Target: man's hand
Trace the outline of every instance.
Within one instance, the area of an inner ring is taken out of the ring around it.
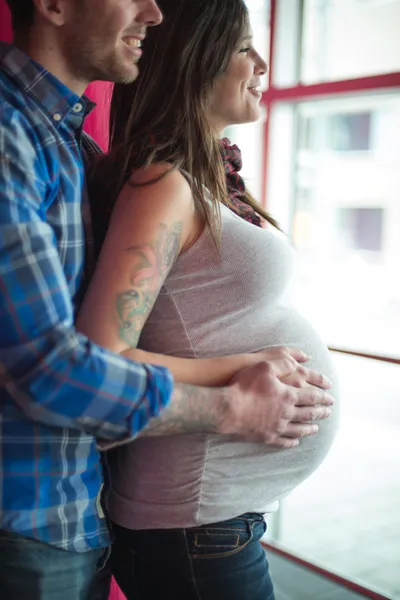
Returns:
[[[260,442],[276,448],[291,448],[297,446],[300,438],[317,433],[318,427],[311,422],[329,417],[333,398],[325,392],[331,385],[327,378],[302,365],[311,358],[300,350],[286,347],[269,348],[255,355],[255,364],[236,373],[229,386],[221,388],[209,388],[180,384],[176,384],[172,401],[159,417],[153,418],[145,429],[140,433],[138,437],[185,434],[206,433],[233,435],[243,440]],[[264,361],[258,361],[261,353]],[[101,443],[102,450],[106,447]]]
[[[316,387],[326,388],[331,386],[326,378],[298,364],[293,365],[291,359],[280,358],[270,362],[266,362],[244,369],[235,375],[231,383],[231,392],[219,429],[219,433],[236,435],[246,440],[258,441],[277,448],[293,448],[299,444],[299,439],[317,433],[319,427],[311,422],[327,418],[331,412],[330,407],[333,403],[333,398],[326,392]],[[296,387],[285,382],[285,377],[296,381]]]

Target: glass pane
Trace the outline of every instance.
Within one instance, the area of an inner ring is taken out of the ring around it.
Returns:
[[[274,27],[274,53],[272,69],[272,82],[274,87],[279,88],[289,88],[297,85],[299,81],[301,61],[302,26],[303,0],[276,0],[275,4]]]
[[[298,107],[298,130],[295,163],[295,195],[292,233],[294,243],[298,251],[298,278],[295,288],[296,300],[302,312],[310,318],[330,345],[350,348],[377,354],[400,356],[400,234],[400,137],[393,132],[400,131],[400,99],[398,95],[304,103]]]
[[[400,469],[398,443],[400,432],[400,405],[398,401],[400,374],[400,366],[376,361],[333,354],[341,384],[341,426],[333,447],[319,470],[283,501],[275,522],[275,538],[291,551],[329,570],[394,598],[400,598],[399,558],[400,554]]]
[[[304,7],[302,60],[302,82],[309,83],[337,80],[400,71],[400,37],[399,33],[400,13],[400,0],[305,0]]]
[[[254,46],[259,53],[268,63],[269,59],[270,29],[270,0],[245,0],[249,11],[250,20],[254,38]],[[267,89],[268,85],[268,78],[266,75],[263,79],[263,89]]]

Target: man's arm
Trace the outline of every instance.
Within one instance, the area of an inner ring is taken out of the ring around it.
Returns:
[[[0,384],[3,390],[30,419],[50,426],[75,428],[105,439],[118,439],[134,436],[168,404],[174,383],[167,369],[133,363],[94,344],[74,330],[71,299],[57,249],[54,232],[47,223],[43,206],[49,192],[49,171],[41,156],[37,140],[22,115],[7,114],[8,110],[0,110],[1,122],[0,135]]]
[[[183,385],[176,387],[172,401],[159,417],[152,420],[146,428],[140,433],[140,437],[146,436],[210,432],[236,436],[241,439],[263,443],[278,448],[291,448],[297,446],[300,438],[312,435],[318,432],[318,426],[315,422],[329,417],[331,413],[332,397],[321,389],[309,386],[298,388],[282,383],[279,378],[290,372],[298,378],[297,367],[287,358],[260,364],[242,370],[234,377],[230,385],[220,389],[199,388]]]

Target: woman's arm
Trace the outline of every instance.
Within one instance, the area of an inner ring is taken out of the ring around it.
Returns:
[[[135,361],[157,365],[165,366],[171,371],[176,382],[200,386],[210,387],[227,385],[238,370],[253,365],[268,359],[262,353],[252,354],[240,354],[236,355],[210,358],[181,358],[173,356],[158,354],[137,349],[129,349],[121,353],[122,355]]]
[[[298,349],[274,348],[258,353],[203,359],[189,359],[151,353],[136,348],[143,327],[162,286],[180,251],[200,234],[202,226],[196,213],[190,188],[184,177],[178,172],[171,172],[155,184],[136,187],[126,185],[117,201],[96,270],[77,320],[77,329],[99,344],[134,361],[167,366],[177,382],[203,386],[221,386],[227,384],[238,370],[265,361],[296,360],[303,363],[308,358]],[[157,165],[145,172],[141,171],[135,175],[135,183],[143,183],[144,178],[155,179],[168,165]]]
[[[238,371],[244,368],[253,366],[261,362],[269,362],[276,371],[281,380],[289,376],[285,371],[285,364],[287,369],[295,369],[295,378],[286,382],[299,388],[299,382],[305,385],[309,383],[321,387],[327,387],[327,382],[310,370],[295,363],[305,363],[311,358],[298,348],[284,347],[273,347],[254,353],[249,353],[209,358],[181,358],[149,352],[138,349],[129,349],[121,353],[125,357],[140,362],[164,366],[170,369],[176,382],[200,386],[213,387],[227,385]]]
[[[141,187],[125,186],[117,202],[96,271],[77,320],[78,329],[96,342],[135,361],[166,366],[170,369],[176,382],[207,386],[220,386],[228,383],[239,369],[261,362],[262,357],[254,354],[245,354],[207,359],[185,359],[147,352],[136,348],[143,327],[163,283],[182,248],[200,233],[203,226],[195,212],[191,191],[186,180],[178,171],[167,175],[157,183]],[[135,183],[142,183],[144,178],[153,179],[169,166],[158,165],[145,172],[138,172],[135,176]]]
[[[95,271],[77,320],[77,329],[99,344],[119,354],[136,346],[143,327],[165,280],[180,252],[191,240],[198,224],[198,219],[189,185],[178,170],[170,173],[155,183],[139,186],[125,185],[117,201]],[[135,183],[142,183],[146,180],[152,180],[169,169],[169,165],[155,165],[144,171],[135,173]]]

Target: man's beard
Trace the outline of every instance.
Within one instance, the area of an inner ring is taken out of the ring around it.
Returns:
[[[97,80],[128,84],[134,81],[138,75],[138,67],[136,62],[132,59],[132,67],[127,67],[126,61],[119,57],[116,50],[106,55],[99,42],[95,40],[82,42],[77,40],[74,35],[75,39],[71,39],[67,45],[66,54],[69,68],[74,77],[80,81],[91,82]]]

